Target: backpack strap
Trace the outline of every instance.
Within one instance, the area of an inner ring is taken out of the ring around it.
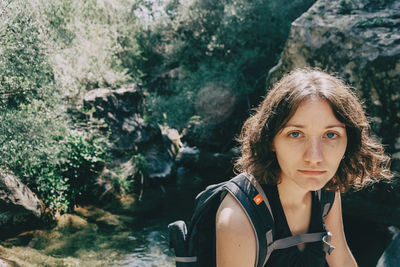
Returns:
[[[186,245],[187,230],[186,223],[183,221],[179,220],[168,225],[169,239],[170,245],[169,243],[170,248],[174,248],[175,252],[175,259],[177,267],[188,267],[192,264],[194,264],[198,261],[196,256],[189,257],[187,256]]]
[[[255,266],[260,267],[265,265],[273,251],[277,249],[283,249],[305,243],[322,241],[324,251],[330,254],[334,248],[330,243],[332,235],[329,231],[314,233],[301,234],[277,240],[273,240],[274,232],[274,219],[268,199],[260,185],[252,175],[244,173],[237,176],[232,179],[225,185],[227,189],[236,199],[240,204],[248,217],[256,234],[257,242],[257,254]],[[323,221],[329,212],[333,204],[335,193],[323,190],[316,191],[321,207]],[[326,225],[323,223],[325,231]]]
[[[229,181],[225,186],[228,191],[232,194],[242,207],[250,221],[253,229],[256,234],[257,253],[255,265],[256,267],[260,267],[264,266],[266,261],[269,257],[268,248],[273,242],[274,221],[268,200],[262,188],[252,176],[244,174],[240,174]]]
[[[218,207],[227,192],[230,192],[242,207],[249,219],[256,235],[257,249],[255,267],[261,267],[265,265],[274,249],[282,249],[303,243],[320,241],[322,240],[324,247],[324,251],[330,253],[334,248],[328,243],[331,239],[331,235],[328,231],[320,233],[314,233],[298,235],[278,240],[273,240],[274,232],[274,220],[271,208],[268,199],[260,185],[252,175],[248,174],[241,174],[228,181],[214,185],[209,186],[196,197],[196,207],[190,225],[189,232],[184,221],[178,221],[169,225],[170,247],[175,249],[177,267],[199,266],[198,249],[203,246],[199,244],[197,239],[192,238],[204,230],[195,230],[201,227],[209,227],[210,230],[214,224],[214,235],[215,233],[215,217],[211,216]],[[334,193],[323,190],[316,192],[320,201],[322,217],[325,218],[333,204],[334,198]],[[201,254],[203,258],[207,258],[213,261],[211,253],[206,255]],[[215,237],[214,240],[214,248],[210,251],[215,251]],[[205,246],[206,250],[210,250],[210,246]],[[207,218],[207,222],[203,219]],[[208,228],[204,231],[209,231]],[[326,227],[324,223],[325,231]]]
[[[326,189],[321,189],[317,191],[316,191],[320,204],[322,220],[323,226],[326,232],[326,234],[322,239],[323,246],[323,250],[329,254],[333,251],[335,247],[330,244],[331,238],[332,240],[332,235],[326,227],[324,220],[328,214],[332,207],[335,199],[335,192],[324,190]]]
[[[327,191],[323,189],[321,189],[316,192],[321,206],[322,218],[325,219],[325,218],[329,212],[333,205],[335,197],[335,192]]]

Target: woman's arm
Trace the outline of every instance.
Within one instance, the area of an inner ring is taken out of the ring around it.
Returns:
[[[217,267],[254,267],[256,256],[256,236],[249,220],[245,212],[237,201],[232,195],[228,193],[222,202],[217,212],[216,219],[216,251]]]
[[[334,203],[330,211],[325,219],[325,223],[328,229],[332,234],[332,238],[331,243],[335,248],[331,254],[326,256],[326,259],[330,267],[338,266],[339,267],[351,267],[358,266],[347,244],[344,232],[342,216],[342,212],[341,203],[340,193],[336,192]]]

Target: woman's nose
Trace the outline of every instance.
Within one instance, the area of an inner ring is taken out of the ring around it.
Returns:
[[[317,139],[319,138],[312,138],[306,142],[306,147],[304,153],[304,159],[306,162],[313,163],[318,163],[322,161],[323,160],[322,145],[320,140]]]

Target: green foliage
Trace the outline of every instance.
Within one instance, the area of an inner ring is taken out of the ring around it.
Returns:
[[[132,189],[133,180],[128,178],[128,177],[121,175],[121,173],[117,173],[115,176],[111,177],[111,184],[114,189],[115,190],[122,195],[125,195],[133,190]]]
[[[63,149],[63,145],[59,142],[65,133],[68,121],[63,115],[59,109],[55,109],[42,101],[35,100],[28,105],[21,105],[21,109],[16,109],[2,110],[0,116],[0,130],[2,134],[0,136],[0,165],[9,167],[14,173],[18,177],[39,195],[49,209],[52,214],[62,213],[66,211],[70,203],[70,199],[68,193],[69,185],[66,179],[61,175],[59,164],[59,156]]]
[[[0,100],[1,108],[16,107],[22,103],[28,103],[34,99],[44,99],[49,93],[49,88],[53,83],[53,77],[51,69],[46,57],[46,48],[43,39],[43,30],[42,25],[38,22],[37,17],[29,1],[3,1],[0,2]]]
[[[0,149],[0,166],[7,166],[43,199],[52,215],[63,213],[76,203],[83,200],[89,195],[94,176],[103,166],[107,158],[108,144],[105,137],[101,137],[90,131],[82,132],[72,131],[73,125],[66,112],[69,99],[94,87],[105,86],[116,87],[127,82],[140,80],[142,74],[139,67],[142,59],[140,49],[136,43],[135,32],[142,30],[131,8],[134,4],[129,0],[108,1],[87,0],[83,1],[51,1],[37,0],[27,1],[17,0],[13,1],[0,0]]]
[[[71,191],[70,186],[68,182],[68,178],[63,177],[60,172],[57,166],[41,166],[39,169],[36,165],[35,171],[38,176],[37,185],[37,190],[41,198],[46,205],[51,215],[56,216],[64,213],[68,211],[71,203],[71,195],[68,193]]]
[[[110,181],[112,186],[114,190],[122,195],[124,195],[132,192],[134,188],[134,183],[137,184],[140,182],[144,183],[144,179],[146,172],[147,164],[145,156],[140,153],[133,155],[131,159],[130,164],[128,164],[124,167],[119,167],[112,173]]]
[[[60,138],[62,138],[65,133],[68,121],[60,109],[55,109],[54,106],[39,100],[36,100],[28,105],[22,105],[20,109],[8,109],[0,110],[0,165],[4,165],[9,168],[26,183],[30,184],[34,184],[37,175],[36,170],[31,166],[53,165],[57,163],[58,154],[62,151],[62,147],[59,143]]]
[[[86,129],[78,132],[66,112],[70,100],[85,93],[89,89],[100,87],[117,87],[128,82],[143,81],[149,92],[147,101],[149,108],[146,114],[146,121],[153,124],[165,122],[181,130],[196,114],[195,102],[199,91],[212,82],[222,84],[239,101],[246,99],[256,90],[264,90],[265,71],[274,64],[286,38],[292,20],[301,13],[301,9],[292,15],[274,13],[281,10],[269,1],[256,0],[220,1],[216,0],[164,1],[134,0],[71,0],[49,1],[42,0],[22,1],[0,0],[0,165],[6,166],[39,194],[53,214],[61,213],[89,195],[94,178],[108,160],[107,152],[110,146],[105,137],[101,137]],[[145,176],[146,162],[143,155],[137,153],[132,158],[136,178]],[[127,193],[131,190],[131,179],[122,175],[114,179],[115,186]],[[198,118],[202,124],[205,118]]]
[[[139,175],[144,175],[147,167],[147,163],[146,159],[144,155],[140,153],[139,153],[132,156],[132,162],[134,170],[134,176]]]
[[[87,0],[83,1],[77,0],[63,0],[59,1],[42,1],[44,7],[43,16],[46,20],[47,29],[53,41],[54,46],[51,57],[54,74],[67,95],[72,96],[93,88],[104,87],[117,87],[128,82],[139,81],[142,75],[140,68],[142,59],[140,50],[135,38],[135,33],[140,31],[141,27],[131,9],[133,3],[127,0],[107,1]]]
[[[139,201],[142,200],[144,188],[146,171],[147,169],[147,162],[145,156],[140,153],[139,153],[132,156],[132,163],[134,171],[133,174],[133,178],[135,179],[136,185],[140,184],[140,188]]]
[[[142,49],[144,58],[149,59],[144,68],[146,75],[144,81],[155,98],[150,106],[156,120],[166,122],[176,128],[180,128],[197,112],[193,107],[198,90],[210,82],[219,82],[229,89],[239,102],[247,102],[255,92],[263,92],[265,87],[265,79],[269,68],[276,64],[280,53],[289,32],[291,22],[311,5],[314,1],[306,1],[302,3],[293,3],[285,0],[282,5],[292,6],[281,8],[277,5],[278,1],[246,0],[231,1],[203,0],[180,1],[170,0],[164,7],[164,14],[159,23],[154,23],[144,39],[140,38],[138,42],[146,47]],[[179,111],[173,107],[179,107]]]
[[[107,159],[106,152],[108,145],[104,139],[98,137],[90,136],[86,133],[82,132],[71,131],[62,146],[63,148],[57,156],[58,162],[52,165],[46,164],[46,162],[41,162],[41,164],[33,165],[29,166],[30,174],[36,177],[37,191],[49,210],[50,214],[53,216],[67,212],[71,206],[79,202],[86,201],[91,195],[90,189],[94,182],[93,179]]]
[[[255,77],[261,75],[250,71],[258,67],[264,67],[264,70],[257,70],[265,73],[265,67],[275,63],[275,54],[280,51],[279,43],[283,43],[287,35],[291,21],[287,18],[280,18],[279,14],[274,14],[273,10],[279,11],[268,1],[251,1],[247,0],[233,1],[217,1],[193,0],[177,6],[170,23],[174,35],[171,41],[184,41],[179,50],[175,50],[176,54],[170,56],[170,60],[179,60],[180,64],[191,70],[197,70],[204,63],[210,63],[211,67],[215,63],[225,63],[225,65],[237,65],[242,73],[250,72],[249,74]],[[213,71],[214,67],[207,70]]]
[[[151,94],[148,101],[149,112],[151,115],[151,121],[156,122],[161,124],[165,122],[169,125],[174,125],[178,129],[182,129],[186,124],[190,117],[194,112],[194,107],[192,103],[194,102],[193,92],[189,90],[179,87],[176,88],[181,89],[181,94],[173,94],[170,96],[161,96],[155,93]]]
[[[108,156],[107,151],[110,145],[105,138],[93,136],[89,136],[89,133],[83,132],[71,131],[67,138],[64,149],[60,154],[62,176],[66,178],[70,186],[69,191],[71,202],[85,201],[88,196],[90,196],[90,186],[93,185],[95,176],[99,173],[104,166]]]

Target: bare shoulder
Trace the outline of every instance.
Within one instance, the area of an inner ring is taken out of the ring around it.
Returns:
[[[250,222],[245,212],[242,208],[238,201],[229,193],[228,193],[222,202],[217,212],[217,217],[216,221],[217,225],[217,229],[224,230],[233,230],[237,233],[236,231],[243,231],[248,227],[245,227],[248,223],[248,225],[252,231]],[[244,227],[237,227],[239,226],[244,226]]]
[[[240,266],[254,266],[256,254],[256,239],[254,231],[246,214],[239,203],[232,195],[228,193],[222,202],[217,212],[216,219],[217,265],[218,267],[231,266],[229,267]]]

